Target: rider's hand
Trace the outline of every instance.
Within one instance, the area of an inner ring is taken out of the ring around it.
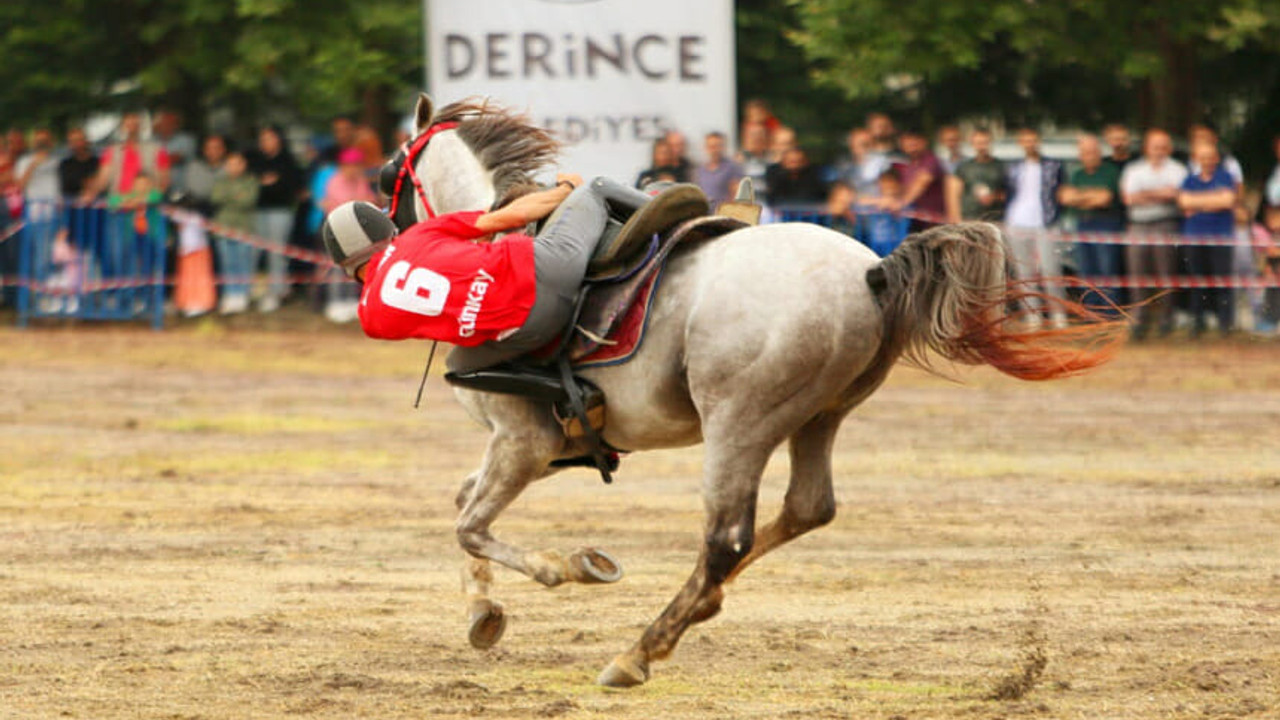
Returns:
[[[581,175],[570,173],[559,173],[556,177],[556,181],[557,185],[563,182],[571,183],[575,189],[583,185],[584,181]]]

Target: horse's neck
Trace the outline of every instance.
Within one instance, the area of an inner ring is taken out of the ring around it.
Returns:
[[[493,181],[493,173],[487,169],[455,131],[446,131],[434,137],[421,157],[418,171],[428,173],[423,179],[428,189],[428,196],[436,214],[477,210],[488,210],[497,199]],[[418,198],[418,217],[425,218],[426,212]]]

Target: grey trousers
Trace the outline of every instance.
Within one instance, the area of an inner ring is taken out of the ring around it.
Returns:
[[[451,372],[466,372],[497,364],[544,347],[559,337],[571,319],[576,299],[592,255],[608,221],[608,210],[603,196],[596,190],[594,181],[576,189],[561,205],[558,217],[534,239],[534,258],[536,277],[536,300],[524,324],[512,335],[500,341],[492,341],[473,347],[457,347],[448,355],[447,366]]]
[[[1139,242],[1126,247],[1126,259],[1129,273],[1132,278],[1156,276],[1162,279],[1171,287],[1177,268],[1177,247],[1172,244],[1142,244],[1140,235],[1177,235],[1180,230],[1180,222],[1176,218],[1145,223],[1131,222],[1130,231]],[[1163,288],[1136,288],[1134,298],[1140,304],[1134,311],[1138,326],[1146,331],[1155,323],[1162,333],[1172,329],[1172,295],[1167,293],[1155,300],[1151,300]]]
[[[294,218],[294,210],[290,208],[260,208],[255,215],[256,233],[262,238],[281,248],[286,246]],[[288,257],[278,252],[267,253],[268,285],[267,295],[278,299],[283,298],[287,291],[286,276],[288,265]],[[254,247],[250,264],[251,273],[255,270],[259,259],[264,251]]]
[[[1061,300],[1066,298],[1065,289],[1059,280],[1063,274],[1060,243],[1054,242],[1047,229],[1010,227],[1006,231],[1005,236],[1015,263],[1014,274],[1017,279],[1031,281],[1033,290],[1036,285],[1043,286],[1045,294]],[[1044,310],[1047,304],[1042,298],[1032,297],[1027,301],[1030,308],[1039,311]],[[1052,313],[1058,314],[1063,311],[1056,309]]]

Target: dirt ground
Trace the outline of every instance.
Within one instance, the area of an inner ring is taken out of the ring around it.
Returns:
[[[732,585],[722,615],[692,630],[646,686],[622,692],[599,688],[594,677],[659,612],[689,573],[700,540],[699,448],[628,457],[612,488],[581,470],[536,485],[501,519],[496,532],[529,548],[605,547],[621,560],[628,574],[618,585],[547,588],[500,570],[494,594],[511,615],[507,635],[495,650],[477,653],[467,643],[451,502],[459,482],[478,461],[484,440],[437,377],[417,412],[411,406],[426,346],[367,342],[355,330],[254,328],[198,323],[160,333],[142,329],[56,328],[0,333],[0,718],[611,718],[1280,718],[1280,346],[1245,342],[1132,346],[1111,366],[1089,377],[1052,384],[1021,384],[984,369],[961,372],[962,385],[903,368],[846,423],[836,449],[838,516],[832,525],[773,554]],[[760,517],[770,517],[786,485],[785,451],[769,467]]]

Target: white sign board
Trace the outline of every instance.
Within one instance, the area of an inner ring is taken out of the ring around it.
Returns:
[[[631,182],[649,163],[652,142],[669,129],[677,129],[688,137],[690,153],[696,153],[706,132],[721,131],[733,141],[736,131],[733,1],[729,0],[426,0],[429,88],[437,106],[477,95],[529,113],[534,122],[553,131],[565,145],[561,168],[587,176],[604,175]]]

